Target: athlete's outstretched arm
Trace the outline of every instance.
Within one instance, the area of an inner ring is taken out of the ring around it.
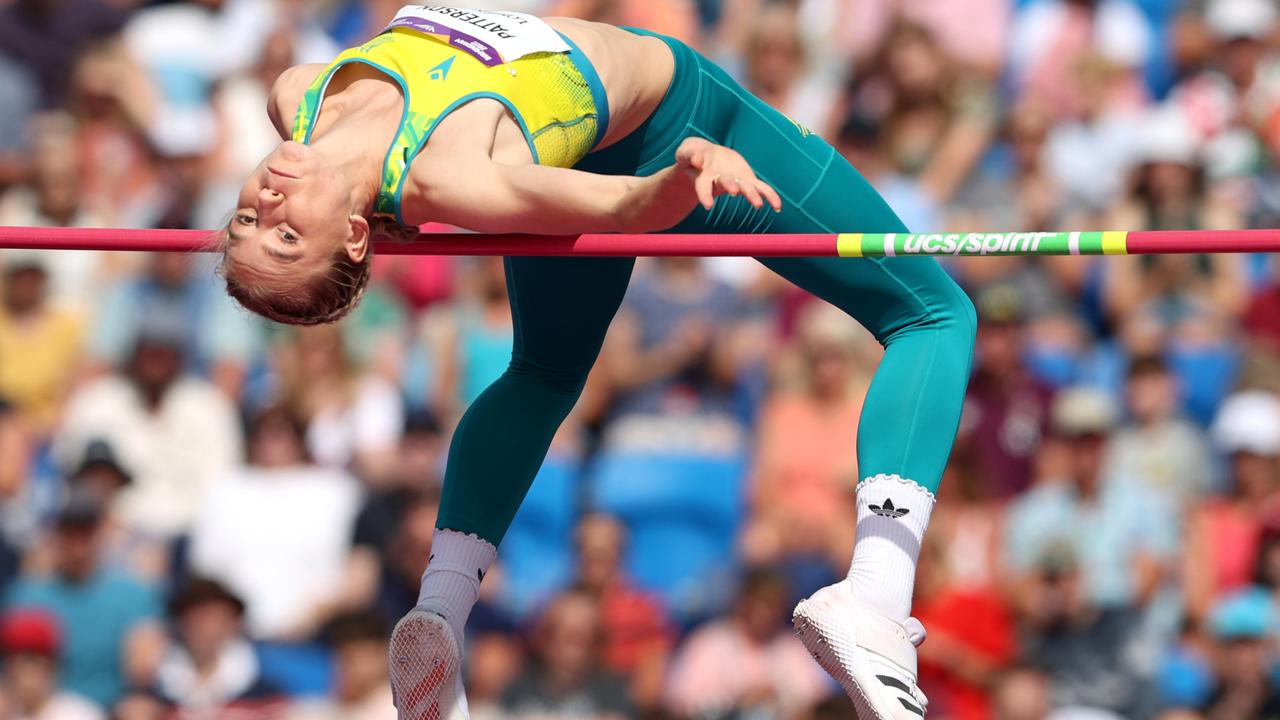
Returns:
[[[467,153],[452,147],[453,152],[418,158],[429,181],[419,188],[415,199],[406,198],[405,221],[411,224],[434,221],[490,233],[531,232],[566,234],[601,232],[648,232],[666,229],[681,221],[699,204],[710,209],[716,195],[742,195],[758,208],[767,202],[777,210],[782,205],[775,191],[756,178],[746,161],[735,151],[698,139],[690,139],[678,149],[673,165],[650,177],[609,176],[568,169],[536,165],[512,165],[497,163],[482,152]]]

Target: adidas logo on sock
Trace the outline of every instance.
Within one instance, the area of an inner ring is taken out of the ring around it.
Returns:
[[[909,509],[895,507],[891,499],[886,499],[882,505],[869,504],[869,507],[873,513],[881,517],[894,518],[900,518],[910,513]]]

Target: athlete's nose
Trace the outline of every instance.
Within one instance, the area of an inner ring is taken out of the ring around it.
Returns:
[[[265,224],[269,221],[270,217],[281,205],[284,199],[284,195],[277,191],[267,187],[263,187],[259,195],[259,211],[260,221]]]

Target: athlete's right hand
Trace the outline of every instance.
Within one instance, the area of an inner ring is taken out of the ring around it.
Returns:
[[[676,153],[677,167],[694,180],[694,185],[698,200],[705,210],[710,210],[713,206],[715,197],[722,195],[743,196],[757,209],[762,208],[766,201],[776,211],[781,211],[782,205],[780,196],[771,186],[757,178],[753,170],[743,156],[732,149],[712,143],[702,138],[689,138],[681,143]]]

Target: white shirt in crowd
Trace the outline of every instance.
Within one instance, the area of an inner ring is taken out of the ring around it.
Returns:
[[[358,382],[351,404],[341,409],[323,409],[310,420],[306,440],[308,451],[318,464],[333,467],[347,467],[356,455],[363,452],[378,453],[392,450],[398,445],[404,424],[404,411],[398,388],[379,376],[367,375]]]
[[[314,466],[298,466],[279,470],[242,468],[215,483],[203,502],[192,533],[191,563],[196,573],[221,580],[246,602],[249,636],[268,639],[287,636],[316,609],[341,592],[360,496],[359,484],[344,471]]]
[[[19,714],[14,716],[13,720],[105,720],[107,716],[93,704],[80,696],[67,692],[60,692],[51,698],[49,702],[38,712],[34,714]]]
[[[200,500],[214,479],[227,473],[241,461],[243,440],[236,409],[223,393],[206,381],[188,376],[175,381],[154,413],[149,410],[133,385],[122,377],[112,376],[92,382],[71,395],[54,441],[57,455],[72,464],[91,440],[106,439],[123,464],[133,472],[133,481],[121,494],[119,508],[121,520],[132,529],[158,536],[174,536],[189,530]]]

